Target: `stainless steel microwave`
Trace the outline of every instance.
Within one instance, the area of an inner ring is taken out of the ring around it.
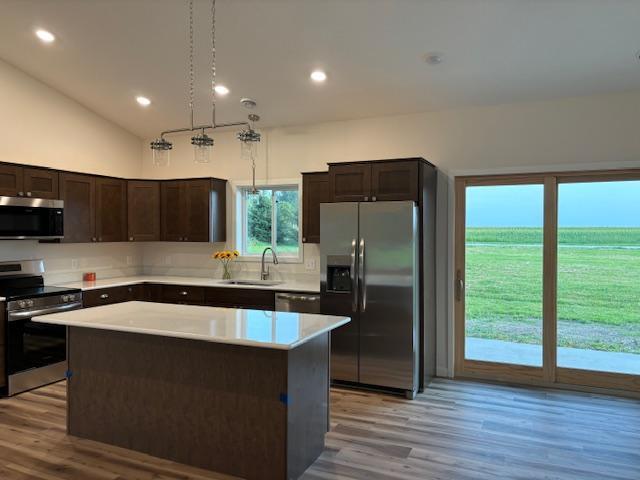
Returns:
[[[63,239],[63,201],[34,198],[24,198],[0,196],[0,239]]]

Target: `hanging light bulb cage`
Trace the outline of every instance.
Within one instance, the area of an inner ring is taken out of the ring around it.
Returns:
[[[152,150],[152,160],[154,165],[160,167],[165,167],[169,165],[170,159],[170,152],[173,147],[173,144],[162,137],[161,137],[149,143]]]
[[[201,134],[196,135],[191,138],[191,142],[194,148],[194,163],[210,163],[210,152],[214,144],[214,140],[203,131]]]
[[[237,139],[243,142],[260,142],[261,138],[261,134],[251,128],[247,128],[237,133]]]
[[[214,143],[214,139],[206,134],[207,133],[202,132],[202,133],[196,135],[191,138],[191,144],[197,147],[213,147]]]

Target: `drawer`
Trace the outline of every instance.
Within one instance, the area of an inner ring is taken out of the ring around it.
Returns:
[[[131,287],[124,286],[118,287],[90,290],[83,292],[83,304],[85,308],[111,304],[129,301],[130,299],[131,292],[129,291]]]
[[[162,301],[170,303],[187,304],[204,305],[204,288],[202,287],[183,286],[175,285],[162,285]]]
[[[206,305],[212,306],[253,309],[267,310],[271,311],[275,310],[275,292],[267,290],[218,287],[207,288],[205,292],[205,299]]]
[[[156,284],[145,284],[141,285],[142,289],[142,295],[140,300],[150,302],[163,303],[162,292],[162,285]]]

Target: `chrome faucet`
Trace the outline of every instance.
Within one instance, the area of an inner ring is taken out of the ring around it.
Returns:
[[[270,274],[268,265],[265,265],[265,255],[268,250],[271,250],[272,254],[273,264],[278,264],[278,260],[275,251],[270,247],[266,247],[263,252],[262,254],[261,267],[261,280],[268,280]]]

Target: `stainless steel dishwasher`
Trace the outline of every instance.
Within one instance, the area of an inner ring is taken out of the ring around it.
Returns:
[[[275,307],[276,311],[304,313],[320,313],[320,294],[291,293],[283,292],[277,292],[275,295]]]

